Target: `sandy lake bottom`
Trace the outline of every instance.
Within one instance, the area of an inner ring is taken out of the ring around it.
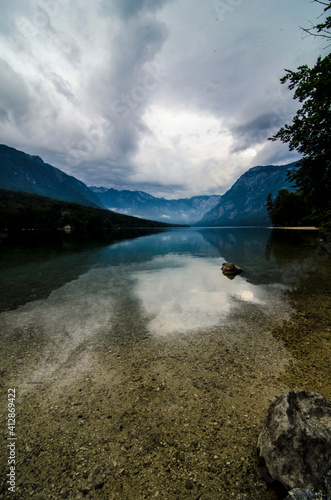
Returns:
[[[72,499],[83,498],[133,500],[158,498],[164,500],[191,499],[214,500],[218,499],[277,500],[277,495],[260,476],[256,444],[266,418],[269,405],[277,396],[290,389],[307,388],[331,397],[329,370],[331,321],[330,316],[330,258],[314,262],[313,274],[309,272],[310,252],[299,263],[304,272],[298,273],[298,261],[290,273],[292,283],[267,282],[260,271],[259,284],[240,276],[230,281],[219,272],[222,260],[218,255],[196,256],[167,252],[163,254],[113,266],[109,262],[91,266],[78,276],[44,296],[0,313],[1,342],[1,408],[2,434],[6,444],[7,388],[16,388],[16,494],[8,494],[6,480],[2,478],[1,498]],[[6,472],[8,458],[5,453],[1,455],[1,470]]]

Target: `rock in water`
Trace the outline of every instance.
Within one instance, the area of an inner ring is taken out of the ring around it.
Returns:
[[[322,395],[312,392],[302,390],[298,391],[291,391],[282,395],[273,402],[269,409],[266,426],[260,435],[258,441],[259,454],[264,460],[271,477],[281,482],[287,490],[296,489],[327,492],[328,486],[327,474],[330,468],[331,458],[331,406]]]
[[[234,277],[238,274],[242,273],[243,271],[241,268],[232,263],[223,263],[221,270],[222,270],[223,274],[227,276],[228,277]]]

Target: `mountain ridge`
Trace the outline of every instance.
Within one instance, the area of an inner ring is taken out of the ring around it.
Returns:
[[[261,166],[257,166],[253,167],[240,176],[227,192],[223,194],[218,204],[209,211],[203,217],[195,226],[203,227],[208,226],[261,226],[272,225],[267,211],[266,200],[269,193],[276,197],[280,189],[294,190],[294,188],[286,178],[288,171],[296,168],[296,162],[288,164],[277,166],[273,165]]]
[[[38,156],[34,156],[5,145],[0,144],[0,188],[9,190],[20,191],[43,196],[62,201],[78,203],[84,206],[90,206],[96,208],[105,208],[95,194],[81,181],[46,163]]]
[[[31,155],[2,144],[0,148],[0,188],[4,189],[24,192],[44,196],[61,201],[77,203],[84,206],[106,209],[122,214],[164,223],[191,225],[200,227],[211,226],[243,226],[254,225],[261,226],[271,225],[266,206],[266,200],[269,193],[276,197],[279,190],[285,188],[291,190],[295,189],[286,178],[287,171],[296,168],[296,163],[281,165],[254,166],[241,175],[226,193],[222,195],[205,195],[170,200],[156,197],[143,191],[118,190],[114,188],[97,187],[93,186],[89,187],[81,181],[46,163],[38,156]]]
[[[158,198],[143,191],[117,190],[113,188],[90,186],[90,188],[99,198],[101,203],[109,209],[118,213],[128,214],[144,218],[148,217],[160,222],[167,222],[178,224],[191,224],[199,220],[204,214],[207,211],[217,204],[221,196],[217,195],[195,196],[191,198],[184,198],[169,200],[162,198]]]

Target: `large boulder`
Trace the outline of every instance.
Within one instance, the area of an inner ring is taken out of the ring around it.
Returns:
[[[328,473],[331,467],[331,406],[322,395],[308,391],[300,390],[298,391],[291,391],[277,398],[271,405],[269,409],[266,426],[260,435],[258,441],[258,447],[260,455],[263,459],[270,475],[274,479],[281,482],[287,490],[296,489],[306,490],[307,496],[301,498],[309,498],[309,494],[321,491],[327,499],[329,482]],[[298,490],[296,495],[291,498],[300,498]]]

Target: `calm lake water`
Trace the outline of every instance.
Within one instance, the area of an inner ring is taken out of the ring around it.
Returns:
[[[137,237],[105,245],[94,243],[80,243],[69,237],[54,244],[25,246],[21,245],[0,245],[0,311],[10,310],[34,300],[52,298],[55,292],[59,300],[64,296],[67,304],[76,303],[75,290],[79,290],[81,295],[91,295],[91,305],[97,305],[103,297],[111,303],[117,297],[119,287],[122,294],[135,298],[146,312],[155,317],[151,320],[150,329],[160,331],[189,329],[217,323],[239,300],[250,301],[263,304],[266,285],[268,290],[289,285],[296,281],[298,268],[308,258],[312,258],[312,247],[317,252],[316,233],[303,231],[274,232],[264,229],[244,228],[186,229],[169,230],[143,236],[138,230]],[[220,270],[223,262],[233,262],[244,269],[244,273],[233,280],[225,279]],[[47,308],[47,302],[37,304]],[[70,297],[66,294],[72,289]]]
[[[14,354],[18,337],[22,346],[22,331],[34,330],[45,351],[62,350],[54,366],[43,363],[43,377],[51,373],[81,344],[93,338],[93,342],[106,335],[113,339],[174,336],[228,324],[234,313],[249,314],[249,305],[256,307],[277,324],[288,317],[291,311],[284,296],[285,291],[296,285],[306,268],[311,272],[318,262],[313,256],[318,252],[315,232],[274,232],[264,229],[245,228],[185,229],[169,230],[147,235],[138,232],[138,236],[107,244],[79,243],[70,237],[49,245],[13,246],[3,245],[0,251],[0,321],[3,342],[9,343]],[[231,280],[221,273],[222,262],[233,262],[245,271]]]
[[[79,243],[70,237],[48,245],[0,245],[0,339],[2,387],[17,387],[20,434],[18,486],[22,499],[37,492],[50,498],[84,498],[83,491],[94,491],[92,498],[140,499],[156,497],[172,499],[192,498],[192,488],[198,493],[208,488],[207,498],[228,498],[275,498],[259,483],[247,483],[258,426],[270,400],[284,389],[275,379],[288,360],[286,352],[270,333],[293,313],[285,292],[299,285],[302,276],[323,266],[324,254],[318,246],[314,231],[274,231],[250,228],[182,229],[178,228],[121,240],[107,244]],[[231,280],[221,273],[222,262],[233,262],[245,271]],[[102,478],[95,480],[95,469]]]

